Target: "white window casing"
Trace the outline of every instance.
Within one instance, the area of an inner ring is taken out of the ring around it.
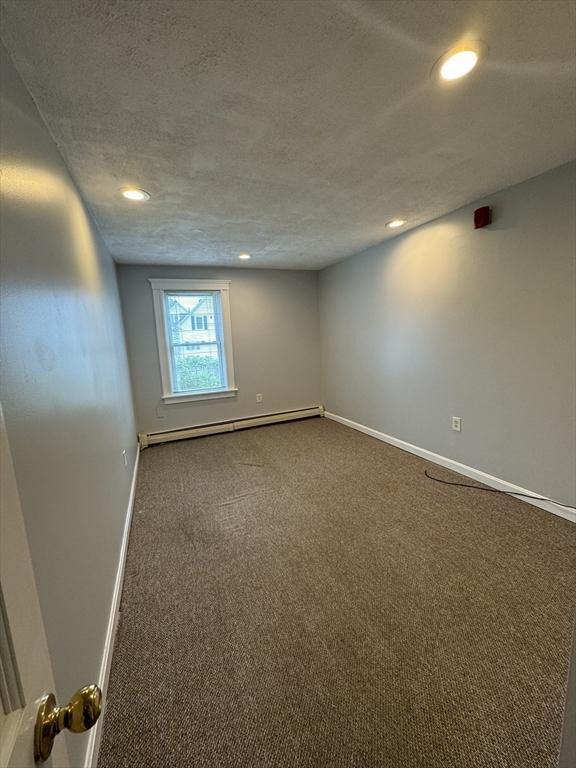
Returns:
[[[162,400],[168,404],[230,397],[234,397],[238,391],[235,382],[233,359],[232,336],[229,295],[230,281],[222,280],[152,278],[148,279],[152,288],[162,388]],[[166,315],[166,295],[174,292],[207,293],[217,294],[215,305],[217,309],[216,314],[222,315],[216,318],[218,340],[221,350],[220,357],[226,386],[216,389],[194,390],[186,392],[174,392],[171,356],[171,346]]]

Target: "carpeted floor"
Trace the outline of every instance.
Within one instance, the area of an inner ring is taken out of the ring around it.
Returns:
[[[118,634],[113,659],[99,768],[553,768],[557,763],[576,589],[576,525],[514,499],[444,486],[423,477],[426,466],[448,480],[459,476],[327,419],[314,419],[158,446],[142,452]]]

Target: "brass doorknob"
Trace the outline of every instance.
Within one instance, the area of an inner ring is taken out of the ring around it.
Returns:
[[[36,762],[45,762],[51,754],[55,737],[64,729],[77,733],[83,732],[93,727],[100,715],[102,707],[102,693],[98,685],[89,685],[78,690],[71,698],[67,705],[61,707],[57,706],[54,694],[48,694],[42,700],[38,710],[34,735],[34,758]]]

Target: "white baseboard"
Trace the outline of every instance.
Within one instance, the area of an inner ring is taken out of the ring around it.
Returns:
[[[325,411],[324,416],[375,438],[457,472],[493,488],[504,491],[538,496],[539,494],[515,485],[476,469],[391,436],[338,415]],[[576,523],[576,511],[571,511],[552,501],[542,501],[523,498],[521,500]]]
[[[107,629],[101,663],[98,684],[103,693],[104,711],[97,723],[90,731],[85,755],[84,768],[96,768],[105,712],[105,707],[110,669],[119,616],[119,608],[124,576],[126,558],[134,501],[136,486],[140,452],[137,446],[137,450],[125,520],[117,570],[113,592]]]

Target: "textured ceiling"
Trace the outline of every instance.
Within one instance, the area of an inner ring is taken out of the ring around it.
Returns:
[[[4,41],[56,140],[117,262],[144,263],[238,265],[237,254],[245,249],[254,255],[248,266],[319,268],[393,235],[384,223],[398,215],[414,226],[499,189],[572,159],[575,155],[575,7],[571,0],[410,1],[328,0],[5,0],[2,4]],[[429,76],[436,58],[464,37],[484,40],[490,49],[487,61],[469,77],[447,87]],[[129,203],[118,195],[120,186],[132,183],[147,189],[153,198],[146,204]]]

